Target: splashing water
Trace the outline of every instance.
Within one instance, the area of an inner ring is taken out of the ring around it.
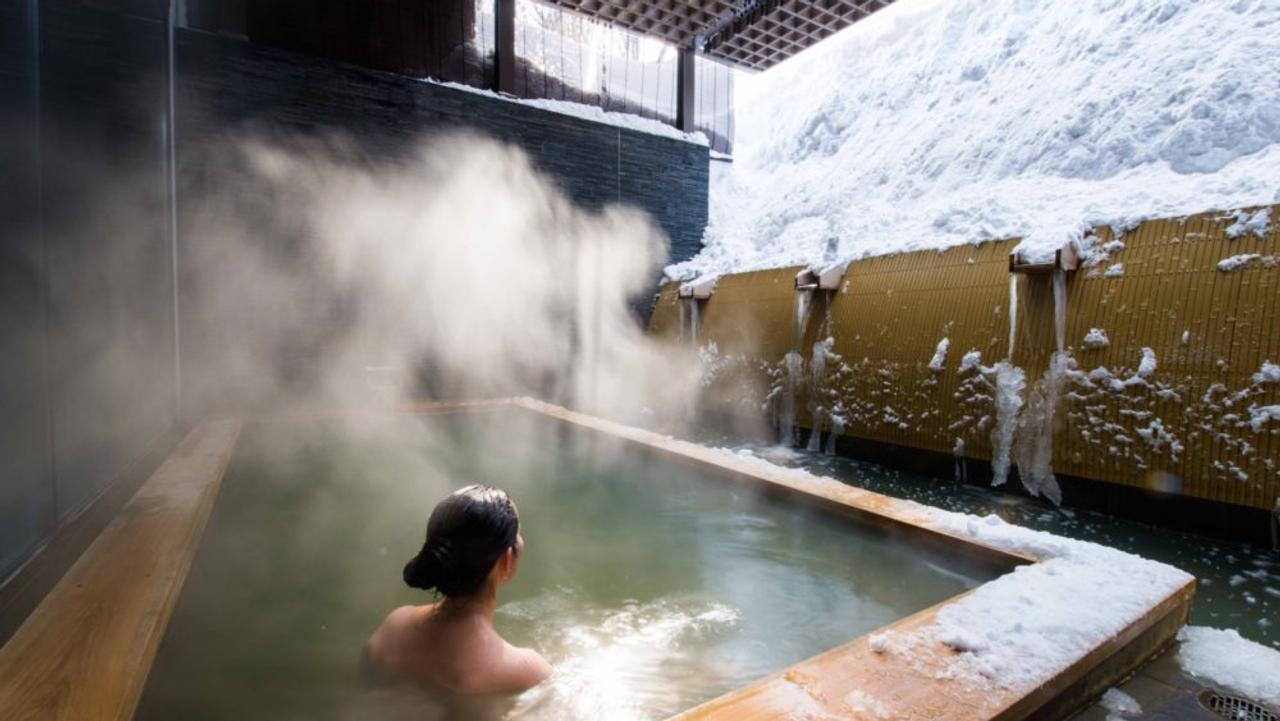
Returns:
[[[517,614],[527,611],[549,622],[538,642],[556,669],[553,678],[523,695],[508,718],[536,720],[570,718],[627,721],[653,718],[654,705],[662,705],[671,693],[644,681],[662,676],[659,669],[688,662],[684,648],[691,640],[723,633],[737,625],[742,615],[736,608],[720,603],[665,598],[644,603],[631,603],[619,609],[604,610],[584,623],[556,623],[563,615],[536,611],[539,606],[557,605],[554,599],[530,599],[531,604],[519,604],[502,612]],[[706,667],[688,675],[690,685],[704,682],[695,676],[714,672]]]

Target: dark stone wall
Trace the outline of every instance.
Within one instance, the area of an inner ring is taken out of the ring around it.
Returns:
[[[107,491],[121,488],[179,427],[175,404],[172,258],[166,220],[166,29],[158,3],[17,0],[0,4],[0,342],[0,591],[0,616],[12,585],[2,581]],[[234,185],[235,178],[217,172],[207,144],[247,123],[286,139],[340,132],[351,137],[371,163],[395,162],[429,133],[470,128],[523,146],[575,201],[593,208],[612,201],[632,204],[650,212],[671,237],[674,259],[696,253],[707,216],[707,148],[360,68],[196,31],[179,30],[176,34],[178,191],[180,282],[208,272],[188,261],[198,255],[181,232],[182,222],[212,179]],[[200,342],[208,308],[182,305],[183,369],[215,359]],[[202,408],[189,402],[185,420],[195,420]]]
[[[165,25],[152,19],[53,1],[5,3],[0,11],[0,92],[3,168],[0,190],[3,258],[0,262],[0,332],[4,349],[0,369],[0,580],[9,574],[61,527],[71,522],[175,426],[170,251],[164,217]]]
[[[577,202],[590,208],[617,201],[648,211],[670,236],[673,262],[695,255],[707,220],[708,148],[675,139],[616,127],[387,73],[266,47],[223,36],[192,31],[179,31],[177,45],[179,74],[178,135],[183,174],[200,171],[192,165],[204,162],[196,146],[252,121],[255,129],[296,137],[338,131],[356,142],[371,162],[396,162],[422,139],[438,132],[467,129],[520,145]]]
[[[0,2],[0,349],[0,476],[0,580],[27,557],[55,525],[54,492],[49,464],[50,450],[45,431],[46,416],[43,279],[43,250],[38,223],[38,166],[34,52],[36,48],[31,4],[25,2]]]

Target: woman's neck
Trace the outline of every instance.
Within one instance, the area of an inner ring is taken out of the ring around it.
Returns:
[[[475,617],[480,618],[491,624],[495,615],[497,603],[497,596],[496,589],[491,586],[487,586],[475,594],[465,597],[447,597],[438,606],[439,612],[450,617]]]

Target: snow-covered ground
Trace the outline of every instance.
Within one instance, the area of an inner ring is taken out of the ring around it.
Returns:
[[[1094,224],[1131,225],[1139,219],[1280,202],[1280,1],[1267,0],[901,0],[810,50],[758,76],[739,78],[735,163],[714,163],[710,221],[701,255],[667,270],[673,279],[1018,237],[1032,252],[1058,247]]]

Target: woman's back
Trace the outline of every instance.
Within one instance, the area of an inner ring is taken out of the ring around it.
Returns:
[[[404,606],[392,612],[369,640],[365,649],[365,657],[387,680],[412,683],[452,693],[472,695],[518,693],[544,680],[550,673],[550,668],[535,651],[513,647],[500,637],[483,614],[457,612],[441,603],[422,607]]]

